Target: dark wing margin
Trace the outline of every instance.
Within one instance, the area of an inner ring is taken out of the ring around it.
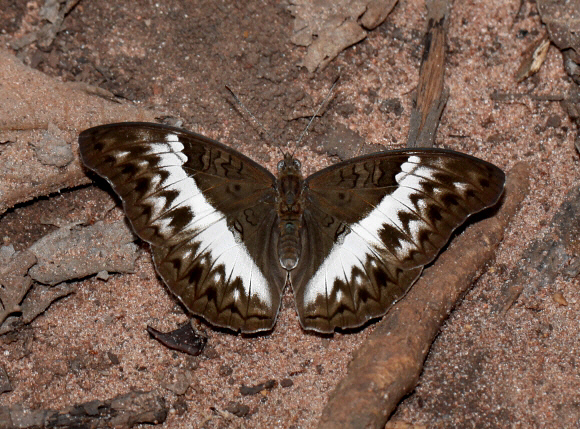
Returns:
[[[119,123],[95,127],[82,132],[79,137],[80,157],[86,166],[107,180],[123,202],[125,213],[138,236],[151,244],[154,261],[158,272],[169,288],[190,311],[217,326],[248,333],[272,329],[275,323],[287,274],[264,248],[266,243],[277,240],[277,217],[275,206],[274,176],[252,160],[220,143],[182,129],[151,123]]]
[[[384,315],[395,302],[402,298],[421,273],[423,266],[433,261],[452,234],[469,216],[495,204],[503,192],[505,175],[499,168],[485,161],[453,151],[433,149],[412,149],[386,152],[362,157],[334,165],[311,176],[306,180],[306,205],[304,218],[302,258],[291,276],[298,314],[303,328],[325,333],[333,332],[337,328],[354,328],[364,325],[368,320]]]

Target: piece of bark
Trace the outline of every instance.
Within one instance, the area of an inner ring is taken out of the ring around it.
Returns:
[[[432,0],[427,2],[428,14],[428,25],[424,40],[424,48],[420,70],[417,90],[411,113],[407,147],[433,147],[440,117],[449,95],[448,90],[444,89],[444,82],[446,38],[450,8],[448,0]]]
[[[7,392],[9,392],[13,390],[10,380],[7,373],[6,372],[4,367],[0,365],[0,394]]]
[[[357,18],[365,12],[368,0],[357,0],[353,1],[345,0],[341,0],[331,3],[321,0],[291,0],[288,8],[290,12],[294,17],[294,27],[291,42],[299,46],[309,46],[319,37],[327,38],[333,34],[336,29],[346,22],[356,22]]]
[[[370,30],[375,28],[382,23],[383,23],[394,7],[397,4],[398,0],[372,0],[367,4],[365,13],[361,16],[359,20],[362,26]]]
[[[318,426],[321,429],[341,427],[346,429],[365,428],[383,428],[389,416],[402,398],[414,388],[421,372],[424,360],[441,325],[457,302],[481,273],[488,262],[493,259],[495,252],[511,219],[528,192],[528,166],[520,162],[508,174],[504,198],[500,207],[495,215],[470,226],[451,242],[448,249],[440,255],[434,264],[426,269],[421,277],[402,301],[395,306],[378,324],[374,331],[357,351],[349,366],[347,375],[331,394]]]
[[[21,323],[27,324],[31,322],[42,313],[55,301],[63,297],[70,295],[76,291],[76,286],[69,283],[62,283],[52,287],[36,284],[27,295],[22,305]]]
[[[305,67],[311,72],[322,69],[342,51],[352,45],[364,39],[367,35],[365,28],[371,30],[375,28],[383,22],[396,4],[398,0],[339,0],[332,2],[324,0],[291,0],[289,10],[295,19],[293,33],[291,40],[296,45],[308,47],[308,51],[299,65]]]
[[[165,346],[169,348],[195,356],[199,355],[204,350],[208,338],[197,333],[189,320],[187,323],[173,331],[165,333],[157,330],[151,326],[147,326],[147,330],[150,335]]]
[[[10,253],[8,246],[4,246],[0,255],[0,328],[8,316],[21,310],[20,304],[30,288],[32,284],[32,280],[28,273],[29,269],[36,263],[37,259],[33,253],[27,251]]]
[[[537,0],[538,11],[543,22],[546,26],[550,40],[561,50],[571,50],[573,54],[571,58],[578,64],[580,63],[580,0],[570,0],[566,1],[556,0]]]
[[[53,287],[36,284],[30,289],[21,305],[20,314],[9,316],[0,327],[0,336],[19,328],[23,325],[28,324],[45,311],[52,303],[61,298],[76,292],[76,286],[68,283],[62,283]]]
[[[118,103],[90,93],[75,83],[68,84],[52,78],[23,64],[19,59],[7,51],[0,49],[0,139],[2,150],[0,161],[0,215],[16,204],[61,190],[90,182],[77,157],[77,140],[79,132],[86,128],[105,123],[125,121],[154,121],[157,112],[138,108],[128,103]]]
[[[363,40],[367,35],[366,31],[359,26],[359,24],[353,21],[345,21],[334,27],[332,32],[329,31],[322,34],[312,42],[305,57],[299,65],[305,67],[312,73],[319,68],[322,70],[342,51],[348,47]]]
[[[155,391],[146,392],[136,391],[103,401],[97,400],[72,406],[60,411],[54,410],[30,410],[17,405],[10,407],[0,407],[0,429],[19,429],[71,427],[80,428],[127,428],[143,423],[156,424],[163,423],[166,419],[169,410],[164,399]]]
[[[54,285],[69,280],[81,278],[98,273],[104,270],[111,272],[133,272],[137,255],[138,247],[133,242],[137,239],[123,219],[111,224],[106,224],[101,221],[89,226],[81,228],[75,228],[71,226],[61,228],[47,235],[32,245],[29,249],[38,259],[37,264],[29,270],[29,274],[35,281],[45,284]]]
[[[502,314],[509,310],[523,292],[525,296],[531,296],[554,282],[560,274],[573,279],[580,274],[580,184],[569,191],[565,199],[554,216],[550,225],[551,233],[543,234],[541,239],[535,240],[523,253],[517,268],[503,286],[501,290],[501,298],[493,308],[494,313]]]

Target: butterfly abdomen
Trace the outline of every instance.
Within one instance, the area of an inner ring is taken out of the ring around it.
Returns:
[[[303,192],[304,182],[299,167],[301,165],[289,156],[280,167],[277,186],[278,194],[278,210],[280,234],[278,244],[278,253],[279,261],[282,267],[289,271],[295,268],[301,256],[301,235],[300,230],[302,226],[304,201]]]

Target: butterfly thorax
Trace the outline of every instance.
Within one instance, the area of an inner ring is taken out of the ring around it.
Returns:
[[[291,270],[295,268],[300,258],[301,248],[300,232],[302,221],[304,202],[303,192],[304,182],[299,161],[295,159],[289,154],[285,154],[284,159],[278,163],[277,200],[280,231],[278,245],[278,255],[281,266],[287,270]]]

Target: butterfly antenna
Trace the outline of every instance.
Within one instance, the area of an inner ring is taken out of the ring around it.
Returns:
[[[341,75],[337,76],[328,92],[328,93],[323,101],[317,109],[315,113],[311,118],[309,122],[296,143],[296,146],[292,155],[293,156],[297,149],[299,145],[302,141],[306,135],[309,128],[322,109],[328,102],[333,92],[333,90],[337,84]]]
[[[230,93],[233,97],[236,102],[244,111],[247,114],[258,124],[261,129],[263,133],[269,141],[271,143],[275,141],[275,140],[268,130],[265,127],[256,117],[241,101],[229,86],[226,83],[225,87]],[[281,147],[279,143],[276,143],[280,151],[284,154],[284,152]],[[260,137],[264,140],[264,136],[261,133]]]

